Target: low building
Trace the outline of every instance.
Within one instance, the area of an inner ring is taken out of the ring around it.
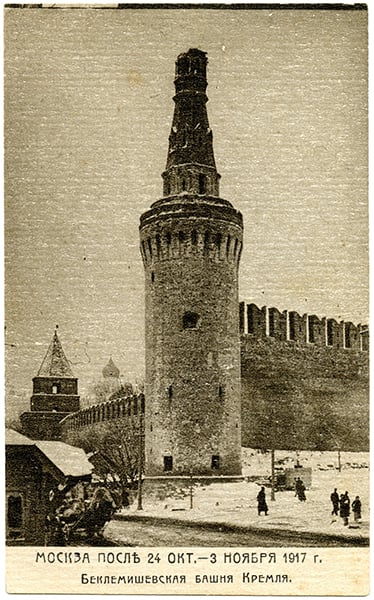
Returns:
[[[61,442],[47,441],[36,442],[11,429],[6,429],[6,545],[45,545],[46,518],[51,506],[52,499],[62,494],[82,480],[90,481],[93,467],[83,450]]]

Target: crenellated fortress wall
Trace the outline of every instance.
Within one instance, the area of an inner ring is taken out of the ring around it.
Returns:
[[[243,302],[239,306],[241,338],[241,382],[242,442],[244,446],[266,448],[273,444],[279,448],[334,449],[339,446],[347,450],[369,450],[369,330],[367,326],[304,314],[300,315],[294,311],[280,311],[276,308],[261,307]]]
[[[253,335],[256,339],[260,338],[271,337],[279,341],[289,341],[339,349],[349,349],[355,351],[369,351],[369,330],[367,325],[355,325],[351,322],[337,321],[335,319],[306,314],[300,315],[295,311],[285,311],[281,312],[275,307],[266,307],[258,308],[254,303],[248,304],[241,302],[239,307],[240,313],[240,333]]]
[[[61,437],[65,442],[74,444],[77,432],[82,432],[85,428],[100,427],[103,423],[120,420],[129,428],[138,428],[140,417],[145,411],[145,402],[143,394],[135,394],[124,397],[111,398],[106,401],[80,410],[65,417],[60,423]]]
[[[273,307],[259,307],[241,302],[239,306],[240,324],[242,446],[268,449],[273,443],[276,448],[289,449],[324,449],[369,450],[369,331],[368,326],[305,314],[301,315],[294,311],[281,311]],[[145,413],[145,399],[143,394],[111,399],[81,410],[64,418],[61,423],[62,439],[73,444],[76,433],[90,427],[101,427],[103,423],[119,419],[130,428],[138,428],[140,415]]]

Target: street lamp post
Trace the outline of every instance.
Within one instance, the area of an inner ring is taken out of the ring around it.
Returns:
[[[342,468],[341,461],[341,443],[339,439],[338,440],[334,438],[333,439],[335,445],[333,449],[337,451],[337,460],[338,464],[337,468],[340,473]]]
[[[191,469],[190,474],[190,487],[189,491],[190,505],[190,509],[194,508],[193,507],[193,473]]]
[[[274,446],[271,450],[271,500],[275,502],[275,451]]]
[[[138,456],[138,497],[137,510],[143,510],[142,503],[142,490],[143,458],[143,449],[144,427],[144,417],[143,413],[140,413],[139,422],[139,433]]]
[[[274,405],[272,405],[272,412],[271,410],[272,420],[271,435],[272,439],[271,454],[271,501],[275,501],[275,489],[276,485],[275,466],[275,446],[277,442],[278,421],[275,417]]]

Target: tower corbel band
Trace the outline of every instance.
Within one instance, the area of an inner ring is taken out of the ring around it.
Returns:
[[[145,474],[149,476],[176,475],[241,475],[240,362],[238,296],[238,270],[242,244],[243,225],[241,213],[235,210],[231,203],[219,197],[219,175],[216,168],[213,149],[213,137],[207,117],[206,74],[207,54],[195,48],[177,57],[175,84],[175,110],[170,134],[166,169],[163,175],[163,198],[155,202],[141,217],[140,229],[141,251],[145,270],[146,322],[146,355]]]

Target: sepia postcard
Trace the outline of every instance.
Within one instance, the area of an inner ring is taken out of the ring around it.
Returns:
[[[5,243],[5,443],[6,447],[5,536],[7,593],[13,594],[107,594],[138,595],[353,596],[369,594],[369,465],[368,152],[367,6],[363,4],[309,4],[58,4],[9,4],[4,7]]]

